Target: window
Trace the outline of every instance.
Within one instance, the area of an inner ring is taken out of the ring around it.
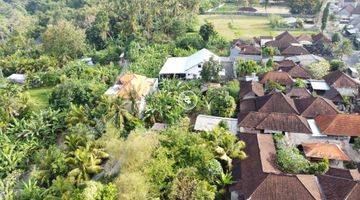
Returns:
[[[198,68],[202,68],[201,63],[200,65],[199,63]]]

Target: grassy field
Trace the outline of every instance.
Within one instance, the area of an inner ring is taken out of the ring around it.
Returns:
[[[259,12],[264,13],[269,12],[267,13],[280,14],[287,14],[289,13],[289,9],[287,7],[283,6],[273,6],[267,7],[266,11],[265,8],[262,6],[255,6],[254,9],[255,7],[258,11]],[[225,5],[215,10],[215,12],[234,12],[238,11],[239,7],[241,7],[237,4],[233,3],[225,3]]]
[[[30,96],[30,100],[34,105],[36,109],[40,109],[45,108],[48,106],[48,103],[51,91],[52,91],[52,88],[38,88],[36,89],[32,89],[28,90],[28,92]]]
[[[218,33],[226,39],[230,41],[234,39],[240,38],[249,39],[255,36],[268,35],[274,36],[284,31],[285,30],[275,30],[271,28],[268,24],[268,18],[266,17],[259,16],[225,15],[199,15],[199,20],[201,25],[207,21],[213,23]],[[299,29],[299,30],[290,31],[295,35],[298,35],[303,33],[312,34],[314,31],[308,31]]]

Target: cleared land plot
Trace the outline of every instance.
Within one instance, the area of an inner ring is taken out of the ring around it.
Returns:
[[[231,15],[199,15],[200,24],[206,23],[204,22],[208,21],[213,23],[218,33],[226,39],[230,41],[234,39],[240,38],[249,39],[255,36],[268,35],[275,36],[284,31],[285,30],[275,30],[269,26],[268,21],[268,17],[258,16],[253,16]],[[298,35],[303,33],[310,34],[314,34],[314,31],[311,31],[301,29],[289,31],[295,35]]]
[[[256,6],[253,8],[255,8],[259,11],[257,12],[264,13],[281,14],[289,14],[289,10],[288,7],[282,6],[273,6],[267,7],[266,11],[265,8],[262,6]],[[213,11],[218,12],[234,12],[238,11],[239,7],[241,7],[237,4],[233,3],[225,3],[225,5]]]

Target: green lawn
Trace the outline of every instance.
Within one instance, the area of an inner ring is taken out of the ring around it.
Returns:
[[[218,33],[226,39],[230,41],[234,39],[240,38],[249,39],[255,36],[270,35],[275,36],[285,30],[275,30],[271,28],[268,24],[268,18],[261,16],[254,16],[232,15],[200,15],[199,20],[201,25],[207,21],[213,23]],[[309,31],[299,29],[299,30],[290,31],[295,35],[303,33],[311,34],[315,32]]]
[[[274,14],[288,14],[289,12],[289,8],[284,6],[271,6],[266,8],[266,10],[264,6],[259,5],[254,7],[255,8],[259,11],[258,12],[266,13],[266,12]],[[234,3],[225,3],[225,5],[215,10],[215,12],[234,12],[238,11],[239,7],[240,7],[238,4]]]
[[[50,88],[44,87],[46,88],[42,88],[32,89],[28,90],[28,92],[30,96],[30,101],[35,105],[33,106],[37,109],[42,109],[47,107],[51,91],[52,91],[52,88]]]

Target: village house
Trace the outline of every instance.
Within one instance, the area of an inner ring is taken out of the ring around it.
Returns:
[[[201,74],[202,68],[204,64],[212,59],[212,60],[221,64],[223,68],[221,72],[219,73],[222,78],[227,79],[231,79],[235,77],[234,68],[234,62],[231,58],[227,57],[220,57],[210,51],[206,49],[203,49],[199,51],[188,57],[172,57],[167,59],[161,70],[159,74],[160,78],[173,78],[173,77],[190,80],[193,79],[197,79],[201,78]]]
[[[134,108],[140,112],[144,110],[146,106],[146,99],[145,101],[146,96],[156,91],[158,86],[158,79],[154,78],[148,78],[141,75],[128,73],[121,76],[117,78],[115,85],[108,89],[105,93],[105,95],[117,98],[122,98],[126,103],[126,107],[129,111]],[[132,104],[135,102],[135,105]]]
[[[238,132],[237,119],[231,118],[227,118],[214,116],[204,115],[198,115],[195,123],[194,130],[199,131],[211,131],[214,129],[222,122],[226,123],[229,129],[229,131],[236,135]]]
[[[275,82],[279,84],[288,88],[289,88],[294,84],[294,80],[292,78],[287,72],[279,71],[271,71],[264,74],[260,77],[260,83],[265,85],[265,87],[271,82]]]
[[[360,192],[359,174],[358,170],[348,170],[332,168],[324,175],[290,174],[283,173],[277,168],[276,161],[276,149],[271,135],[242,133],[239,138],[247,144],[245,151],[247,152],[248,158],[241,161],[235,160],[234,165],[233,176],[236,182],[230,188],[231,200],[241,200],[250,199],[254,200],[273,199],[286,199],[309,200],[314,199],[318,200],[325,199],[349,199],[353,200],[357,199]]]
[[[300,146],[305,155],[309,160],[314,161],[320,161],[324,159],[328,159],[329,161],[330,166],[337,167],[343,167],[343,163],[351,161],[347,154],[343,151],[339,145],[335,144],[322,142],[317,142],[319,143],[302,143]]]
[[[239,95],[240,99],[244,99],[253,98],[257,97],[264,96],[264,91],[263,86],[261,83],[254,81],[241,81],[240,84],[240,90]]]
[[[287,96],[293,99],[298,99],[307,98],[312,96],[308,89],[304,88],[298,88],[294,87],[292,88],[287,90],[286,95]]]

